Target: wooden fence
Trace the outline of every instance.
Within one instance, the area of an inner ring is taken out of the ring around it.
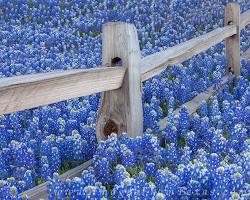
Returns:
[[[103,65],[97,68],[62,71],[56,71],[49,73],[22,76],[0,79],[0,115],[45,105],[65,100],[99,92],[103,92],[96,125],[96,133],[98,141],[106,138],[112,132],[126,132],[133,137],[143,134],[143,119],[142,98],[141,86],[142,82],[164,71],[168,66],[178,64],[196,55],[225,40],[227,64],[227,73],[232,72],[237,79],[240,73],[240,30],[250,23],[250,10],[247,11],[240,15],[240,6],[235,3],[230,3],[226,6],[225,15],[225,22],[224,27],[216,29],[208,33],[172,47],[164,51],[155,53],[151,55],[141,58],[138,38],[136,29],[133,25],[125,23],[115,22],[105,24],[103,30],[103,40],[102,57]],[[194,113],[199,106],[202,100],[206,100],[215,92],[211,86],[204,92],[185,104],[190,114]],[[165,128],[166,118],[159,122],[161,130]],[[42,192],[42,188],[46,190],[46,183],[41,186],[37,186]],[[36,190],[31,190],[27,193],[31,195],[31,199],[35,199],[31,192]],[[226,74],[222,83],[226,82]],[[123,66],[116,66],[121,62]],[[44,195],[41,191],[40,198]],[[36,195],[40,194],[35,191]]]
[[[250,23],[250,9],[240,16],[240,6],[234,3],[230,3],[226,6],[225,17],[225,26],[214,30],[208,33],[172,47],[164,51],[155,53],[151,55],[141,58],[138,38],[136,28],[130,24],[117,22],[105,24],[103,30],[103,44],[102,57],[103,65],[97,68],[62,71],[56,71],[48,73],[20,76],[0,79],[0,115],[45,105],[65,100],[99,92],[103,92],[96,128],[97,140],[105,139],[112,132],[127,132],[130,136],[134,137],[143,133],[143,116],[141,92],[141,81],[144,81],[160,73],[168,67],[168,66],[178,64],[225,40],[227,63],[228,61],[227,72],[233,72],[237,78],[240,73],[240,30]],[[122,62],[122,66],[116,66],[118,62]]]

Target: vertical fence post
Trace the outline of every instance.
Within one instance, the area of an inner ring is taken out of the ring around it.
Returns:
[[[118,22],[106,23],[103,28],[102,53],[102,61],[104,66],[116,66],[119,64],[126,69],[122,87],[116,90],[104,92],[102,95],[101,104],[98,114],[96,128],[97,140],[99,141],[105,139],[113,132],[118,133],[127,132],[130,136],[134,137],[143,133],[143,117],[142,102],[141,85],[140,62],[141,57],[138,38],[136,28],[130,24]]]
[[[240,74],[240,5],[236,3],[228,3],[225,10],[225,17],[224,24],[225,26],[230,25],[236,25],[237,27],[237,33],[234,35],[230,37],[225,40],[226,53],[227,65],[227,73],[231,72],[235,75],[236,79]]]

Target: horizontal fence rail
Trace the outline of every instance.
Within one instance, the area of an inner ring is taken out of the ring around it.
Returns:
[[[21,76],[0,79],[0,115],[45,105],[69,99],[92,94],[105,91],[113,90],[121,87],[126,69],[119,67],[101,67],[103,68],[81,69],[62,71],[56,71],[47,73]]]
[[[243,59],[250,60],[250,48],[249,48],[243,53],[242,57]]]
[[[179,64],[188,59],[202,52],[219,43],[225,39],[234,35],[237,33],[237,29],[236,25],[230,25],[220,28],[216,29],[208,33],[179,44],[173,47],[168,48],[164,51],[160,52],[147,56],[142,59],[141,66],[142,81],[149,79],[165,70],[168,66],[173,65]],[[240,29],[243,29],[246,25],[250,23],[250,9],[241,15]]]
[[[178,64],[204,51],[222,41],[226,39],[226,53],[229,64],[229,70],[234,66],[234,72],[238,75],[240,71],[240,59],[238,54],[239,40],[239,29],[243,28],[250,23],[250,9],[239,16],[239,5],[231,3],[226,6],[226,26],[214,30],[206,34],[169,48],[164,51],[152,54],[141,59],[137,56],[139,44],[135,27],[125,23],[112,23],[106,26],[111,29],[123,29],[128,31],[127,35],[123,34],[122,42],[118,34],[109,35],[103,39],[104,44],[111,45],[117,52],[114,59],[124,61],[123,67],[105,67],[89,69],[84,69],[72,70],[60,72],[56,71],[49,73],[22,76],[0,79],[0,115],[6,114],[22,110],[50,104],[69,99],[101,92],[110,91],[120,89],[121,95],[126,90],[127,93],[132,92],[129,96],[133,96],[136,91],[140,93],[139,86],[136,90],[132,85],[128,87],[132,82],[131,80],[137,81],[138,77],[135,76],[135,72],[139,71],[139,80],[144,81],[162,72],[167,66]],[[111,95],[109,99],[119,101],[125,97],[119,98],[120,94],[114,99],[114,92],[111,92],[106,95]],[[136,50],[130,50],[131,46],[127,45],[126,40],[131,43]],[[129,105],[134,105],[133,99],[127,99]],[[120,102],[118,111],[120,109],[120,105],[126,107],[125,104]],[[116,40],[123,44],[117,46]],[[110,106],[105,109],[110,112]],[[131,66],[130,70],[125,66]],[[138,64],[139,70],[135,69]],[[112,119],[109,124],[113,124]],[[106,128],[104,123],[102,127]],[[109,57],[108,63],[111,61]],[[123,123],[120,124],[123,128]],[[123,51],[127,51],[125,54]],[[107,51],[106,54],[109,55]]]
[[[250,10],[247,11],[242,14],[241,13],[240,29],[243,29],[246,25],[250,24]]]
[[[111,63],[108,65],[114,65],[122,61],[122,67],[109,67],[103,66],[99,68],[71,70],[67,71],[56,71],[48,73],[5,78],[0,79],[0,115],[22,110],[50,104],[69,99],[89,95],[100,92],[104,92],[101,102],[101,108],[98,113],[97,130],[99,125],[101,139],[105,138],[109,133],[113,132],[120,133],[119,130],[130,133],[131,138],[143,134],[143,131],[128,131],[131,130],[136,130],[136,127],[142,127],[143,121],[143,117],[141,91],[141,81],[144,81],[162,72],[167,66],[179,64],[188,59],[206,50],[226,39],[226,56],[229,63],[240,71],[239,39],[240,35],[240,30],[250,23],[250,10],[247,11],[240,15],[239,4],[229,3],[226,8],[225,19],[225,26],[214,30],[206,34],[169,48],[164,51],[155,53],[141,59],[140,54],[139,43],[136,29],[133,25],[124,23],[108,23],[105,27],[102,41],[103,47],[103,63]],[[194,114],[199,108],[202,101],[206,101],[217,92],[213,85],[205,91],[201,93],[191,100],[183,105],[186,106],[190,115]],[[48,198],[47,188],[48,182],[47,182],[25,192],[32,199]],[[81,171],[91,165],[91,160],[61,175],[62,179],[75,177],[80,175]],[[164,130],[167,124],[167,117],[159,121],[160,130]],[[222,78],[222,87],[227,83],[227,75]],[[180,108],[175,110],[175,114],[178,115]],[[227,68],[233,68],[228,65]]]
[[[27,195],[29,198],[31,200],[48,199],[48,181],[46,182],[41,184],[20,194],[20,196],[25,195]],[[75,177],[80,177],[81,174],[83,170],[87,169],[93,162],[93,160],[91,159],[76,167],[68,171],[61,175],[60,174],[60,179],[62,180],[71,179]]]
[[[203,51],[208,49],[216,44],[233,35],[237,33],[236,25],[231,25],[221,28],[219,28],[204,35],[197,37],[185,42],[169,48],[167,50],[153,54],[143,58],[141,65],[142,80],[144,81],[160,73],[165,70],[167,66],[179,64],[188,59],[202,52]]]
[[[215,84],[208,88],[203,92],[198,95],[191,100],[181,105],[186,107],[189,114],[189,115],[193,115],[199,108],[202,102],[202,101],[206,101],[214,95],[216,94]],[[162,119],[161,119],[158,124],[160,128],[158,129],[161,131],[165,129],[167,125],[167,117],[166,117]],[[221,87],[223,88],[225,84],[226,84],[228,80],[228,76],[227,75],[223,77],[221,83]],[[177,108],[174,112],[177,117],[181,108]]]
[[[101,68],[73,70],[59,72],[57,71],[49,73],[29,75],[0,79],[0,115],[6,114],[21,110],[28,109],[53,103],[77,97],[89,95],[94,93],[112,90],[120,88],[122,84],[126,70],[121,67],[103,67]],[[144,81],[160,73],[168,66],[178,64],[190,58],[211,47],[229,37],[237,33],[237,29],[236,25],[230,25],[216,29],[206,34],[169,48],[167,50],[150,55],[143,58],[140,63],[141,69],[141,80]],[[250,23],[250,9],[241,15],[240,28],[243,28]]]

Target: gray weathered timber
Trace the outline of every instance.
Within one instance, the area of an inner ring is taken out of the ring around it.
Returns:
[[[28,109],[53,103],[69,99],[92,94],[99,92],[116,89],[122,85],[125,69],[116,67],[111,68],[107,67],[102,68],[82,69],[63,71],[56,71],[42,74],[26,75],[0,79],[0,115],[22,110]]]
[[[42,184],[35,187],[20,194],[21,196],[26,194],[29,198],[31,200],[48,199],[48,193],[47,188],[48,182],[46,182]],[[92,159],[88,161],[75,168],[68,171],[60,176],[61,179],[64,180],[68,178],[71,178],[78,177],[81,175],[82,171],[88,168],[92,163]]]
[[[241,17],[240,24],[240,29],[246,28],[244,27],[249,24],[250,24],[250,10],[247,10],[247,11],[241,14],[240,19]]]
[[[242,58],[243,59],[250,60],[250,48],[249,48],[243,53]]]
[[[210,97],[216,94],[216,90],[214,89],[214,85],[213,85],[203,92],[198,95],[188,102],[183,104],[182,107],[185,106],[187,109],[190,115],[194,114],[197,110],[203,101],[207,101]],[[159,121],[160,131],[164,130],[166,128],[167,124],[167,117],[165,117],[165,118]],[[222,78],[221,87],[222,87],[227,83],[228,77],[229,76],[225,76]],[[181,108],[179,108],[174,111],[177,116],[179,115],[179,112]]]
[[[197,37],[185,42],[169,48],[167,50],[150,55],[143,58],[141,63],[141,67],[142,81],[144,81],[160,73],[165,70],[168,66],[173,65],[179,64],[188,59],[204,51],[222,41],[226,38],[236,34],[237,33],[237,29],[236,25],[231,25],[216,29],[204,35]]]
[[[140,62],[141,57],[138,38],[136,28],[131,24],[116,22],[105,24],[103,30],[103,43],[102,41],[103,48],[102,57],[103,65],[110,65],[114,64],[118,61],[122,61],[122,65],[126,70],[122,86],[120,89],[104,92],[102,96],[101,105],[98,114],[96,130],[98,142],[99,140],[106,139],[109,134],[113,132],[119,133],[126,132],[132,137],[143,134],[143,119],[142,102],[141,85]]]
[[[227,66],[227,73],[231,72],[235,75],[236,79],[240,74],[240,8],[239,4],[235,3],[228,3],[225,9],[225,15],[224,24],[225,26],[232,25],[236,25],[237,29],[237,33],[233,35],[230,37],[226,38],[225,43],[226,52]]]

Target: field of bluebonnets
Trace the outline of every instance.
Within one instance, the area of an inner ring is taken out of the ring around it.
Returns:
[[[89,96],[2,116],[0,120],[0,200],[27,199],[26,195],[18,198],[18,194],[43,182],[49,180],[49,199],[70,199],[74,200],[111,199],[119,200],[126,199],[136,200],[171,199],[250,199],[250,62],[242,60],[242,71],[237,84],[233,86],[233,76],[230,77],[226,86],[207,102],[203,102],[196,114],[190,118],[185,108],[181,109],[179,117],[175,116],[173,111],[182,104],[190,100],[215,82],[219,86],[221,77],[225,74],[224,44],[222,43],[196,56],[180,65],[170,67],[160,75],[143,83],[144,123],[145,134],[132,140],[125,133],[120,136],[113,135],[107,140],[97,145],[95,134],[95,124],[100,94]],[[42,72],[46,72],[58,69],[91,68],[101,64],[101,31],[103,23],[111,21],[122,21],[136,24],[143,56],[159,51],[208,32],[223,25],[224,7],[229,0],[85,0],[0,0],[0,78]],[[60,174],[94,157],[94,165],[81,173],[81,177],[63,181],[58,178]],[[250,45],[250,30],[249,26],[241,31],[241,51],[245,51]],[[159,131],[158,121],[168,115],[168,123],[165,130]],[[250,0],[239,0],[242,12],[250,8]]]

